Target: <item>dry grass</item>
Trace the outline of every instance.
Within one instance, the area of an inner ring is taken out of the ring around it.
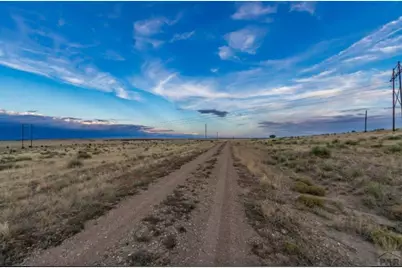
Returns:
[[[193,141],[115,141],[108,141],[73,144],[67,142],[50,146],[20,150],[16,149],[11,154],[9,150],[2,151],[0,158],[14,165],[15,159],[19,159],[20,168],[11,167],[0,171],[0,231],[2,238],[1,251],[4,257],[1,264],[6,265],[16,264],[30,251],[36,248],[44,248],[55,245],[82,229],[86,221],[102,214],[126,196],[134,194],[142,189],[146,189],[147,185],[154,180],[166,175],[188,161],[214,145],[214,143]],[[48,158],[43,158],[43,155],[52,155]]]
[[[250,188],[246,203],[246,211],[258,232],[272,244],[281,243],[274,248],[287,257],[279,262],[284,265],[320,265],[320,262],[303,249],[326,244],[325,247],[317,249],[316,256],[329,261],[325,265],[334,265],[333,261],[339,265],[373,265],[382,250],[401,249],[402,228],[399,222],[402,218],[402,197],[400,193],[402,189],[402,159],[399,155],[402,151],[401,134],[392,134],[387,131],[374,132],[273,139],[241,141],[234,144],[233,152],[239,163],[245,167],[246,171],[239,169],[240,175],[250,180],[241,179],[244,187]],[[261,253],[262,248],[258,247],[257,253],[267,261],[267,265],[278,264],[278,260],[272,253]],[[281,223],[278,227],[288,231],[285,225],[291,222],[295,231],[282,233],[275,224],[272,228],[272,218]],[[275,234],[276,240],[269,239],[260,229],[263,223]],[[344,256],[339,256],[340,249],[344,250]],[[367,249],[371,247],[372,254],[367,254]],[[260,204],[269,204],[270,210]],[[355,219],[345,222],[345,217]],[[309,242],[303,239],[310,235]],[[347,233],[340,236],[337,232]],[[314,236],[309,232],[314,229]],[[371,218],[368,222],[365,217]],[[251,182],[258,179],[255,184]]]

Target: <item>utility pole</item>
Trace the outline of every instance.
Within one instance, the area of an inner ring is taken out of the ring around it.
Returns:
[[[401,75],[401,67],[400,62],[399,60],[397,66],[398,70],[399,86],[399,91],[400,101],[401,103],[402,94],[402,90]],[[401,118],[402,116],[402,103],[401,105]]]
[[[30,124],[30,148],[34,147],[33,146],[33,126],[34,125]]]
[[[367,132],[367,111],[366,109],[365,116],[365,128],[364,132]]]
[[[22,124],[21,127],[21,139],[22,147],[20,148],[24,149],[24,124]]]
[[[217,133],[217,140],[218,138],[218,131]]]
[[[205,124],[205,139],[207,139],[207,124]]]
[[[392,110],[393,117],[392,124],[392,130],[395,131],[395,111],[397,103],[399,103],[401,106],[401,117],[402,115],[402,105],[401,101],[402,95],[401,73],[401,68],[399,60],[397,64],[397,65],[392,71],[392,77],[390,81],[392,84],[393,103]],[[399,76],[398,83],[399,81],[399,87],[396,91],[395,88],[395,81],[398,76]]]

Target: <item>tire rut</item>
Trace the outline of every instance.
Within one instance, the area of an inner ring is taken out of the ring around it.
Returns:
[[[190,220],[192,212],[197,209],[201,200],[200,197],[205,190],[209,180],[213,179],[211,176],[211,171],[214,167],[217,161],[217,155],[221,152],[222,146],[208,160],[198,166],[198,168],[187,177],[184,183],[178,185],[170,195],[158,205],[154,206],[153,211],[143,218],[139,224],[135,226],[125,239],[119,242],[118,247],[104,256],[103,260],[95,265],[105,265],[110,266],[115,265],[142,266],[165,266],[170,264],[172,257],[175,253],[175,249],[179,246],[180,240],[185,234],[190,227],[186,225]]]
[[[224,148],[214,171],[216,180],[211,182],[202,202],[204,206],[194,213],[191,222],[192,229],[186,234],[186,238],[182,240],[182,245],[172,261],[173,265],[186,266],[256,266],[260,265],[259,261],[250,253],[251,249],[248,242],[253,239],[256,235],[251,227],[247,222],[243,207],[239,200],[238,195],[240,191],[237,184],[238,176],[233,166],[233,162],[230,150],[230,144],[226,143]]]

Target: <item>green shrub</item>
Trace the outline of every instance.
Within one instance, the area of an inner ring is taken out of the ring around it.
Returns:
[[[395,219],[401,221],[402,219],[402,206],[400,203],[399,205],[395,205],[391,207],[388,211],[389,215],[390,218]]]
[[[320,198],[315,196],[305,195],[300,195],[297,200],[299,202],[303,204],[308,207],[312,208],[317,207],[324,207],[324,200]]]
[[[16,158],[12,156],[6,156],[0,159],[0,163],[7,163],[16,162]]]
[[[344,143],[347,145],[358,145],[359,143],[359,141],[355,140],[348,140]]]
[[[291,242],[285,241],[283,246],[284,246],[285,253],[286,251],[287,253],[295,255],[300,254],[301,251],[300,250],[299,246],[296,244]]]
[[[371,145],[371,148],[381,148],[383,145],[380,143],[376,144]]]
[[[384,189],[383,185],[377,182],[369,182],[365,188],[365,193],[368,194],[372,196],[377,200],[383,199],[384,195]]]
[[[402,136],[400,135],[398,136],[388,136],[383,139],[390,140],[398,140],[402,139]]]
[[[399,145],[390,145],[392,146],[388,146],[386,149],[387,152],[392,153],[398,153],[402,151],[402,147]]]
[[[10,169],[14,167],[14,164],[12,163],[0,163],[0,171]]]
[[[370,233],[370,240],[375,244],[386,250],[400,250],[402,247],[402,235],[389,231],[389,230],[377,228],[377,229],[372,230]]]
[[[319,196],[324,196],[325,194],[325,189],[321,187],[313,185],[308,185],[300,181],[299,181],[294,185],[293,189],[298,192],[308,194]]]
[[[93,157],[87,152],[85,151],[78,151],[77,158],[80,159],[88,159]]]
[[[16,160],[17,161],[28,161],[32,160],[32,157],[26,156],[19,156],[21,157],[17,157]]]
[[[74,168],[83,166],[83,162],[78,159],[73,159],[69,161],[67,165],[67,168]]]
[[[313,184],[310,179],[304,178],[297,178],[296,181],[298,181],[310,186],[310,185],[314,185]]]
[[[329,148],[319,146],[315,146],[311,149],[311,153],[316,156],[324,158],[329,158],[331,156],[331,152]]]

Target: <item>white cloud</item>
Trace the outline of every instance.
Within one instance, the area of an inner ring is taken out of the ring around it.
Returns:
[[[136,92],[129,92],[123,88],[119,87],[118,86],[115,90],[116,94],[119,98],[130,100],[142,101],[142,99],[140,95]]]
[[[295,82],[302,83],[309,82],[322,81],[327,78],[328,78],[329,75],[334,73],[336,71],[334,70],[326,70],[316,75],[310,76],[312,77],[302,78],[294,79]]]
[[[65,25],[65,20],[62,18],[61,17],[58,21],[58,26],[60,26],[60,27]]]
[[[288,98],[286,99],[293,100],[308,98],[328,97],[330,97],[335,96],[340,94],[342,91],[342,89],[338,88],[334,88],[330,89],[320,90],[313,91],[309,91],[305,92],[295,95],[291,96]]]
[[[104,58],[108,60],[119,61],[123,61],[126,59],[120,55],[120,54],[115,51],[111,50],[107,50],[104,54]]]
[[[148,48],[155,48],[153,49],[160,47],[164,42],[164,41],[156,39],[145,37],[137,36],[133,39],[135,39],[135,43],[134,47],[138,50],[144,50]]]
[[[234,57],[234,53],[232,49],[230,47],[226,46],[223,46],[218,48],[219,51],[218,52],[219,57],[223,60],[227,60],[232,58]]]
[[[346,63],[351,63],[362,62],[366,62],[373,61],[378,59],[378,57],[374,55],[361,55],[363,56],[358,56],[351,58],[346,59],[341,62]]]
[[[314,15],[315,11],[315,9],[316,3],[314,2],[308,1],[310,2],[293,2],[290,7],[290,12],[296,11],[297,12],[307,12],[311,14],[312,15]]]
[[[402,45],[391,45],[393,46],[380,47],[372,49],[371,51],[378,51],[387,54],[394,54],[400,51],[402,51]]]
[[[167,70],[160,61],[151,61],[143,64],[141,72],[141,75],[135,76],[131,81],[134,86],[157,95],[162,96],[170,100],[179,101],[184,99],[197,97],[202,98],[213,98],[228,97],[228,94],[215,91],[213,82],[206,80],[189,79],[183,78],[176,72]]]
[[[260,18],[266,15],[276,13],[277,11],[277,6],[264,5],[263,3],[259,2],[246,2],[238,5],[238,7],[236,11],[231,17],[235,20],[251,20]]]
[[[243,115],[251,115],[250,123],[258,121],[268,117],[273,120],[278,120],[292,116],[302,119],[328,111],[335,113],[346,108],[375,107],[383,105],[384,85],[386,71],[372,70],[341,74],[332,69],[324,71],[316,75],[298,79],[282,84],[277,83],[270,84],[270,76],[266,76],[265,68],[257,68],[225,74],[219,77],[204,77],[196,78],[186,77],[174,70],[169,70],[159,61],[149,62],[143,66],[142,74],[133,79],[133,84],[141,89],[163,97],[176,103],[179,107],[190,110],[213,109],[230,112],[225,120],[230,119],[232,123],[242,119]],[[365,95],[361,94],[364,89]]]
[[[251,54],[255,54],[257,50],[261,45],[264,37],[266,34],[265,30],[258,28],[248,27],[237,31],[231,32],[225,35],[225,39],[227,42],[229,47],[236,51]]]
[[[2,109],[0,109],[0,114],[15,115],[33,115],[42,116],[42,114],[38,113],[36,112],[38,111],[31,111],[21,112],[13,111]]]
[[[192,32],[186,32],[179,34],[175,34],[171,40],[170,41],[171,43],[176,41],[189,39],[190,38],[195,34],[195,31],[190,31]]]
[[[161,18],[155,18],[146,20],[136,21],[134,24],[134,28],[135,34],[137,34],[143,36],[151,36],[157,34],[161,32],[163,26],[169,23],[169,22],[170,21],[163,17],[159,17]]]
[[[217,68],[212,68],[209,70],[213,73],[216,73],[220,70]]]

